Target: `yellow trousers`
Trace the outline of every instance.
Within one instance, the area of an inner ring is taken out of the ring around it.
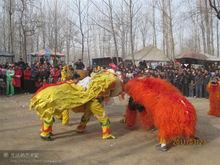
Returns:
[[[100,123],[102,127],[102,132],[104,140],[105,139],[111,137],[109,136],[113,137],[110,133],[110,122],[108,117],[106,116],[105,111],[103,106],[97,99],[93,99],[84,105],[81,109],[84,108],[84,113],[82,117],[81,118],[80,124],[81,128],[85,129],[86,125],[89,121],[92,115],[94,115]],[[53,120],[49,121],[44,120],[42,128],[41,136],[49,136],[52,131]],[[56,115],[57,118],[62,120],[62,124],[66,125],[69,121],[69,112],[68,110],[64,110],[61,115]],[[78,112],[79,108],[76,108],[71,111]]]
[[[69,121],[69,111],[68,110],[64,110],[61,114],[57,115],[56,116],[57,119],[60,119],[63,125],[68,125]]]

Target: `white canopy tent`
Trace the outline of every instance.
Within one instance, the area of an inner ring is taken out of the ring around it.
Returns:
[[[171,60],[163,53],[163,51],[154,46],[147,46],[149,47],[144,47],[144,48],[134,53],[134,60],[137,61],[142,61],[142,60],[154,62],[167,62]],[[125,58],[128,60],[132,60],[132,55],[129,55]]]

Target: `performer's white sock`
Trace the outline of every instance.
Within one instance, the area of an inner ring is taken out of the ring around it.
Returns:
[[[161,146],[162,147],[166,146],[166,144],[164,143],[162,143]]]

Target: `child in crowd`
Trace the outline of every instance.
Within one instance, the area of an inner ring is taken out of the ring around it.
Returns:
[[[35,91],[39,89],[43,84],[42,79],[40,78],[38,78],[36,82],[35,80]]]
[[[46,78],[44,78],[42,84],[43,86],[47,84],[48,84]]]

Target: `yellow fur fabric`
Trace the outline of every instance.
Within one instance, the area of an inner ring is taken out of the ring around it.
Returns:
[[[30,107],[31,109],[36,111],[37,113],[42,119],[49,120],[55,115],[59,115],[65,110],[69,110],[78,111],[78,107],[79,107],[85,104],[91,100],[98,97],[102,96],[106,97],[110,96],[111,92],[114,89],[115,85],[116,80],[117,82],[117,77],[111,73],[107,72],[101,72],[103,73],[99,73],[92,76],[92,79],[87,90],[85,90],[80,86],[73,83],[68,83],[68,82],[60,84],[49,86],[41,90],[36,92],[36,93],[32,98],[30,102]]]

